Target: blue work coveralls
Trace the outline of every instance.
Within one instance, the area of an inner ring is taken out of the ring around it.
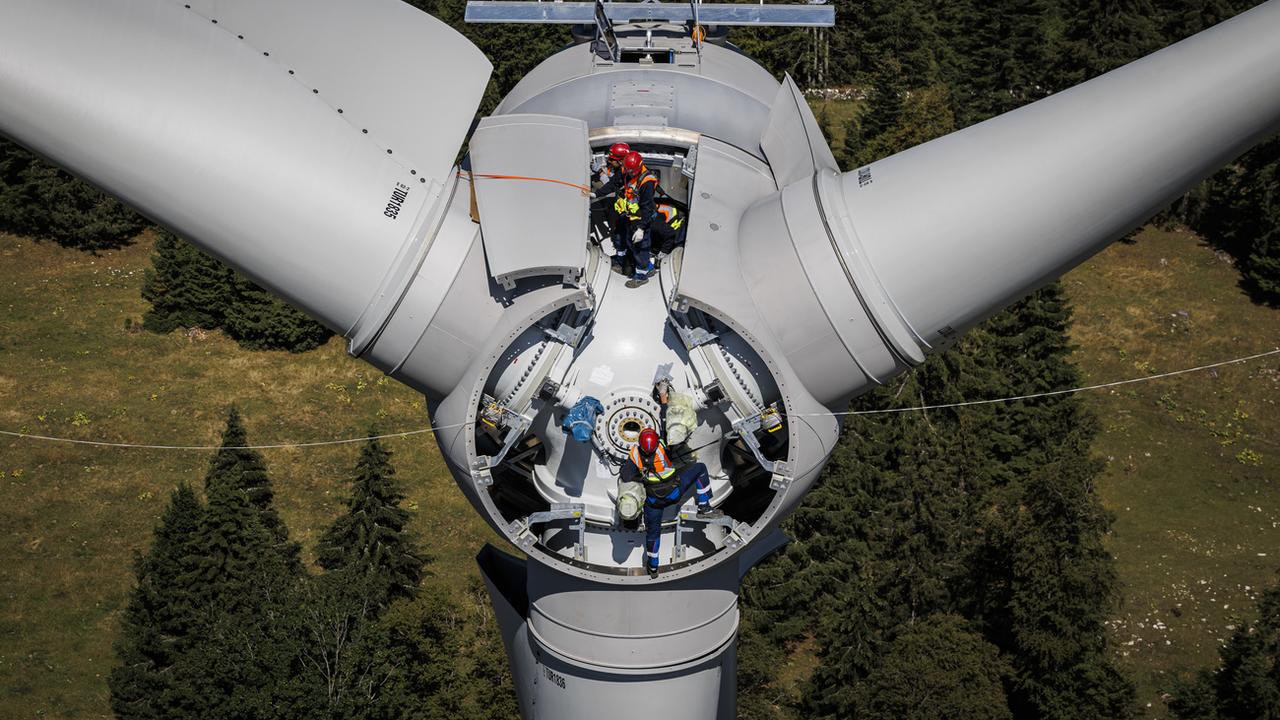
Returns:
[[[707,466],[702,463],[693,463],[664,481],[628,461],[622,467],[622,481],[627,482],[640,482],[646,487],[646,498],[643,513],[646,528],[645,551],[646,567],[655,571],[659,565],[659,550],[663,512],[668,507],[679,502],[691,489],[695,489],[697,505],[701,508],[709,507],[711,499],[711,490]]]

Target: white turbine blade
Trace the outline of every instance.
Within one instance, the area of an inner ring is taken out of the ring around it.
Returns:
[[[821,402],[834,406],[924,360],[925,354],[949,346],[965,330],[1091,256],[1278,126],[1280,107],[1280,0],[1274,0],[1230,21],[1103,76],[1040,101],[845,174],[829,170],[813,156],[811,181],[801,178],[807,137],[782,119],[769,125],[788,132],[765,136],[764,151],[789,185],[745,211],[739,233],[743,275],[760,311],[806,385]]]
[[[442,210],[453,183],[451,166],[481,97],[492,66],[474,46],[438,20],[394,0],[10,0],[0,12],[0,131],[86,178],[227,261],[342,333],[351,332],[367,308],[386,305]]]
[[[871,267],[884,293],[923,349],[944,346],[965,329],[1088,258],[1275,129],[1280,121],[1280,2],[1271,1],[1218,26],[1098,78],[1022,108],[846,174],[840,181],[844,207],[824,208],[829,219],[841,214],[852,231],[842,249],[847,260]]]

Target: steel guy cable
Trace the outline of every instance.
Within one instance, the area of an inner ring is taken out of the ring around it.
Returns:
[[[953,408],[1018,401],[1101,389],[1156,380],[1254,360],[1280,354],[1280,347],[1272,350],[1232,359],[1174,371],[1086,386],[1009,397],[910,407],[825,413],[789,414],[793,418],[886,414]],[[355,443],[372,440],[411,436],[468,426],[473,423],[459,423],[438,427],[430,427],[401,432],[325,441],[299,442],[224,447],[215,445],[176,445],[110,442],[59,437],[0,430],[0,435],[22,439],[105,447],[164,450],[200,451],[227,449],[247,450],[305,448]]]

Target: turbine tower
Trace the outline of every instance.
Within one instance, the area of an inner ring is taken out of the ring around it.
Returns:
[[[426,395],[442,453],[469,501],[526,559],[485,547],[478,559],[496,608],[525,718],[734,717],[737,592],[742,574],[784,540],[777,528],[815,481],[839,436],[833,411],[951,345],[967,329],[1089,257],[1274,129],[1280,118],[1280,2],[1274,1],[1081,86],[843,174],[795,82],[776,78],[725,42],[721,28],[740,24],[831,25],[830,6],[473,1],[470,21],[573,23],[577,42],[532,69],[490,116],[472,124],[492,67],[479,50],[439,20],[393,0],[9,0],[0,8],[0,130],[138,208],[349,338],[350,352]],[[696,418],[686,451],[708,466],[720,519],[699,519],[689,505],[669,508],[662,527],[662,574],[654,580],[643,571],[643,531],[620,515],[619,469],[641,429],[661,422],[652,387],[662,378],[690,400]],[[609,145],[623,140],[641,153],[673,201],[687,209],[687,241],[646,285],[627,287],[600,248],[602,210],[580,188]],[[602,403],[588,442],[577,442],[560,428],[567,411],[586,396]]]

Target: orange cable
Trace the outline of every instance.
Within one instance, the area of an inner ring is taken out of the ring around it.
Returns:
[[[587,186],[557,179],[537,177],[499,174],[474,173],[470,173],[471,178],[520,180],[545,182],[563,185],[577,189],[585,195],[590,195],[590,188]],[[459,171],[458,176],[463,177],[464,173]]]

